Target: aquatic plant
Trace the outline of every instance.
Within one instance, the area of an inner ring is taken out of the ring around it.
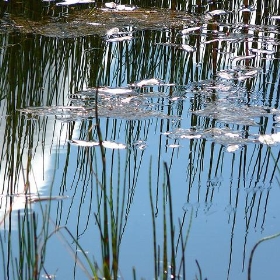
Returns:
[[[51,236],[60,236],[73,255],[75,276],[76,265],[81,267],[87,277],[116,277],[121,257],[120,246],[139,181],[142,186],[146,184],[140,171],[147,166],[145,157],[152,149],[157,159],[152,167],[152,200],[154,231],[155,277],[165,277],[168,265],[172,264],[172,275],[184,274],[184,255],[176,254],[176,246],[186,253],[186,240],[176,227],[175,205],[169,199],[179,192],[180,205],[187,214],[192,209],[193,222],[216,211],[215,206],[225,214],[224,221],[228,229],[228,279],[234,271],[233,254],[239,254],[244,267],[252,232],[261,235],[268,224],[267,214],[271,206],[277,171],[279,156],[275,162],[265,141],[273,145],[278,143],[279,115],[279,62],[278,21],[279,3],[264,3],[252,0],[254,5],[240,6],[240,1],[222,1],[210,4],[198,1],[154,1],[152,8],[149,1],[121,1],[125,4],[149,6],[149,10],[135,10],[134,18],[110,10],[106,15],[111,21],[94,17],[104,3],[96,3],[97,7],[77,5],[71,7],[57,6],[55,2],[38,2],[34,7],[27,1],[17,4],[12,1],[2,1],[0,5],[6,15],[1,23],[1,60],[0,81],[1,131],[3,135],[1,149],[0,178],[3,182],[2,208],[20,193],[22,170],[26,168],[31,179],[32,169],[24,162],[34,162],[35,155],[52,155],[54,145],[64,152],[56,159],[61,164],[57,171],[56,191],[63,197],[70,195],[69,203],[59,203],[53,216]],[[97,259],[91,260],[85,251],[94,246],[90,241],[83,250],[83,240],[93,240],[91,229],[96,222],[101,252],[89,252]],[[30,219],[34,226],[28,228],[20,221],[21,232],[25,229],[34,241],[40,226]],[[235,246],[236,226],[241,225],[243,242],[240,248]],[[98,85],[102,85],[103,97],[99,91],[97,110],[95,90]],[[170,176],[180,173],[171,191]],[[1,242],[3,260],[5,255],[5,238]],[[201,260],[196,262],[200,279],[201,275]],[[40,266],[38,262],[28,273],[39,270]],[[165,6],[179,11],[156,10]],[[178,10],[187,10],[193,13],[188,16]],[[104,140],[98,141],[99,127]],[[77,250],[82,251],[83,259],[78,258]],[[161,82],[151,85],[146,83],[151,80]],[[136,279],[137,263],[132,273]],[[13,9],[13,22],[8,16]],[[108,143],[118,148],[109,150]],[[151,142],[156,148],[146,149]],[[101,164],[106,156],[106,168]],[[164,270],[158,266],[162,259]],[[158,24],[160,18],[167,25]],[[29,19],[22,22],[22,15]],[[161,201],[156,195],[162,195]]]
[[[175,279],[179,278],[186,279],[186,267],[185,258],[187,243],[191,229],[193,214],[193,209],[189,212],[184,212],[182,220],[178,219],[178,229],[177,237],[175,237],[175,231],[176,227],[173,220],[172,192],[171,185],[167,163],[164,163],[165,177],[162,188],[162,207],[161,211],[163,216],[162,218],[163,236],[163,241],[162,245],[158,244],[158,237],[157,231],[159,227],[157,223],[159,207],[158,203],[155,204],[153,197],[153,188],[151,183],[152,159],[150,160],[150,169],[149,192],[151,209],[152,219],[153,239],[154,261],[154,279],[167,279],[171,278]],[[197,260],[196,261],[199,271],[199,279],[202,279],[202,273]],[[184,229],[185,224],[188,214],[190,215],[189,219],[189,223],[186,229]],[[158,193],[155,198],[158,199]]]

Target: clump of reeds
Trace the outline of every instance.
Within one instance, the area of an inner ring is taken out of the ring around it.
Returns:
[[[153,237],[154,261],[154,279],[186,279],[186,263],[185,258],[187,243],[189,237],[192,221],[193,211],[191,211],[189,223],[185,231],[185,221],[187,216],[187,212],[184,212],[182,219],[178,218],[178,226],[179,230],[176,236],[173,212],[172,190],[167,163],[164,163],[165,178],[162,189],[163,193],[162,197],[163,233],[163,244],[158,244],[156,217],[154,201],[152,191],[151,179],[152,161],[150,163],[150,177],[149,190],[152,219]],[[198,260],[195,261],[199,271],[199,276],[195,278],[202,280],[202,272]]]

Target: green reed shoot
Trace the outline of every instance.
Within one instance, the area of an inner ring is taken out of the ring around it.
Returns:
[[[248,266],[248,280],[251,280],[252,278],[251,273],[252,275],[252,269],[253,257],[257,248],[261,243],[280,237],[280,233],[275,233],[277,234],[272,235],[262,238],[255,244],[250,253],[249,261]],[[271,150],[271,148],[272,147],[268,146],[268,152],[271,156],[275,164],[273,172],[273,175],[276,170],[277,170],[280,175],[280,170],[278,162],[279,162],[280,156],[280,152],[278,152],[278,154],[277,158],[276,158]],[[279,180],[276,176],[278,182],[279,184]]]
[[[152,161],[151,159],[150,166],[149,193],[152,218],[153,238],[154,260],[154,275],[155,279],[167,279],[170,277],[179,278],[182,274],[184,279],[186,279],[185,255],[187,243],[189,237],[192,220],[193,211],[191,212],[189,224],[185,235],[183,230],[187,212],[184,213],[182,221],[179,220],[179,230],[178,237],[175,236],[175,226],[173,220],[173,209],[171,187],[170,179],[166,162],[164,164],[165,177],[163,187],[162,205],[163,225],[163,240],[162,247],[158,245],[158,241],[156,219],[156,215],[154,209],[154,202],[152,192],[151,174],[152,166]],[[176,264],[177,260],[180,263],[178,268]],[[162,268],[158,265],[162,261]],[[159,254],[163,250],[162,256]],[[169,273],[169,265],[170,267],[170,276]],[[179,245],[180,243],[180,250],[179,251]]]

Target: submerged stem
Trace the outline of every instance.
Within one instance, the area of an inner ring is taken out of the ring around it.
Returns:
[[[103,225],[103,233],[101,234],[102,238],[102,245],[101,243],[102,249],[103,267],[103,271],[105,279],[111,279],[110,272],[110,257],[109,236],[108,219],[107,198],[107,186],[106,181],[107,177],[106,172],[106,157],[105,150],[103,146],[103,142],[102,135],[100,127],[100,122],[98,114],[98,88],[97,86],[95,98],[96,96],[95,105],[95,110],[96,126],[99,143],[102,159],[102,173],[103,195],[103,212],[104,216]]]
[[[150,159],[149,174],[149,189],[150,203],[152,215],[152,220],[153,234],[153,238],[154,256],[154,276],[156,280],[158,276],[157,259],[157,249],[156,229],[155,218],[154,205],[152,195],[151,177],[152,163],[152,159]]]
[[[175,254],[175,243],[174,245],[175,237],[175,230],[173,220],[173,210],[172,201],[171,186],[169,174],[167,164],[168,163],[164,162],[164,166],[167,178],[167,184],[169,204],[169,211],[170,225],[170,229],[171,247],[171,273],[173,277],[176,277],[176,264],[175,259],[176,255]]]
[[[275,234],[270,236],[265,237],[261,239],[256,243],[251,251],[249,260],[248,271],[248,280],[251,280],[251,276],[252,264],[253,256],[255,252],[255,251],[257,248],[262,242],[270,240],[276,238],[280,236],[280,233]]]

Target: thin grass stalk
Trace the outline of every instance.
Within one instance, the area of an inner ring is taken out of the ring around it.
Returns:
[[[199,274],[199,280],[202,280],[202,273],[201,268],[198,261],[196,259],[195,261],[198,268]]]
[[[151,210],[152,218],[153,237],[154,258],[154,276],[156,280],[158,277],[157,256],[157,246],[156,229],[155,216],[153,199],[152,194],[152,180],[151,176],[152,168],[152,159],[150,159],[149,174],[149,193]]]
[[[183,236],[184,235],[180,234],[180,240],[182,255],[181,261],[183,273],[183,277],[181,278],[186,279],[186,274],[185,276],[186,270],[185,263],[185,259],[184,250],[185,252],[184,243]],[[182,274],[181,273],[181,264],[178,271],[178,275]],[[178,223],[180,227],[181,224],[180,219],[178,219]]]
[[[253,258],[255,251],[260,244],[265,241],[271,240],[280,236],[280,233],[279,233],[265,237],[261,239],[256,243],[251,251],[249,259],[248,270],[248,278],[246,279],[251,280],[252,263],[253,259]]]
[[[167,243],[167,234],[166,209],[166,208],[167,190],[163,184],[163,230],[164,234],[163,247],[163,274],[162,276],[164,280],[168,278],[168,268]]]
[[[160,249],[160,245],[158,245],[157,258],[157,266],[158,276],[159,278],[160,268],[160,257],[161,253]]]
[[[32,218],[32,225],[33,225],[32,229],[33,233],[34,253],[34,258],[33,263],[34,261],[33,268],[33,279],[34,279],[38,278],[40,269],[39,268],[38,252],[37,235],[37,225],[35,217],[35,213],[33,213]]]
[[[117,211],[116,218],[116,231],[117,229],[116,238],[116,251],[117,263],[116,272],[118,271],[119,261],[119,255],[121,239],[122,225],[123,215],[124,203],[125,189],[126,189],[124,185],[123,188],[123,193],[122,206],[120,210],[120,163],[120,155],[118,152],[118,173],[117,192],[117,198],[116,213]]]
[[[45,207],[47,208],[43,214],[43,221],[45,221],[42,226],[42,231],[41,235],[43,235],[43,239],[42,243],[38,249],[37,251],[38,255],[38,260],[40,259],[41,264],[42,268],[45,260],[44,258],[45,256],[47,243],[49,230],[49,223],[50,211],[50,207]],[[41,268],[40,269],[41,271]]]
[[[26,206],[25,210],[25,215],[23,219],[20,218],[20,211],[18,211],[18,234],[19,254],[19,258],[15,260],[16,266],[16,270],[18,275],[17,279],[25,279],[21,277],[25,274],[28,279],[37,279],[40,271],[38,262],[37,229],[35,216],[34,212],[30,219],[27,206]]]
[[[0,246],[1,250],[0,248],[2,254],[1,255],[3,267],[2,266],[3,278],[4,279],[7,277],[5,263],[6,263],[4,251],[4,246],[2,236],[2,234],[0,234]]]
[[[28,204],[26,204],[25,211],[24,209],[25,213],[24,225],[26,228],[26,234],[24,234],[24,240],[26,259],[26,263],[28,275],[29,278],[27,279],[32,279],[33,275],[33,266],[34,264],[32,260],[32,254],[34,251],[34,247],[32,235],[32,230],[31,226],[32,226],[29,215],[28,214]]]
[[[257,248],[262,242],[270,240],[276,238],[280,236],[280,233],[278,233],[267,237],[265,237],[261,239],[256,243],[251,251],[249,259],[248,270],[248,280],[252,280],[251,279],[252,263],[254,254]],[[275,163],[278,161],[280,153],[278,153],[277,161],[276,159],[272,152],[270,146],[268,149]],[[279,172],[279,168],[277,164],[276,167]],[[275,172],[275,171],[276,170],[272,171]]]
[[[118,196],[119,190],[119,185],[120,181],[119,179],[120,173],[119,166],[120,162],[118,160],[118,175],[117,196],[117,203],[115,213],[114,212],[113,186],[113,181],[112,183],[113,175],[113,166],[114,150],[112,153],[112,164],[111,168],[110,185],[110,204],[111,224],[111,228],[112,258],[112,268],[113,278],[117,280],[118,272],[118,245],[119,241],[118,220],[119,215],[118,208],[118,200],[119,194]]]
[[[122,195],[121,208],[120,213],[120,217],[124,217],[125,203],[126,185],[125,185],[127,173],[126,171],[129,160],[127,159],[125,167],[124,175],[125,174],[124,178],[124,182]],[[120,219],[119,228],[119,246],[120,246],[121,241],[125,226],[126,222],[125,222],[123,226],[123,219]],[[118,204],[119,202],[119,197],[118,199]],[[116,207],[119,208],[119,205]]]
[[[18,232],[19,250],[19,259],[17,263],[16,261],[17,270],[19,279],[20,279],[20,275],[22,275],[23,271],[24,256],[23,252],[22,243],[23,241],[22,236],[21,221],[20,216],[20,212],[18,209]]]
[[[170,227],[170,231],[171,249],[171,276],[176,277],[176,264],[175,260],[176,256],[175,251],[175,246],[174,242],[175,238],[175,230],[173,220],[173,212],[172,201],[171,186],[170,179],[168,171],[168,167],[166,162],[164,162],[164,166],[167,178],[168,199],[169,207],[169,211]]]
[[[98,115],[98,87],[97,85],[96,94],[95,109],[96,127],[99,143],[102,159],[102,173],[103,195],[103,216],[104,214],[103,221],[103,234],[101,234],[102,240],[102,245],[101,243],[102,249],[103,267],[103,271],[105,279],[111,279],[110,272],[110,255],[109,238],[108,219],[107,198],[107,189],[106,182],[107,178],[106,173],[106,159],[105,150],[103,146],[102,134],[101,132],[100,125],[100,121]]]
[[[186,248],[190,233],[191,225],[192,227],[193,215],[193,210],[194,212],[193,207],[191,211],[190,221],[188,227],[186,236],[183,244],[182,245],[182,254],[184,255]],[[179,273],[180,271],[182,266],[185,266],[185,263],[184,263],[182,258],[180,264],[179,269]],[[181,238],[182,236],[182,228],[181,226],[180,232]],[[185,218],[185,214],[186,214],[185,212],[184,216]],[[185,271],[184,267],[183,270],[184,271]]]
[[[54,231],[49,234],[48,239],[50,239],[55,233],[66,245],[68,250],[72,256],[81,268],[89,280],[90,279],[99,279],[97,275],[97,273],[95,267],[90,260],[87,254],[79,243],[78,241],[72,234],[66,226],[59,226],[61,227],[56,227]],[[72,248],[71,244],[67,241],[65,237],[61,232],[62,228],[66,231],[85,258],[91,270],[92,275],[90,274],[86,268],[83,263],[76,254],[76,253]],[[54,226],[55,226],[55,223],[51,220],[50,220]],[[94,278],[92,276],[93,274]]]
[[[136,271],[135,267],[132,268],[133,280],[134,280],[138,279],[136,277]]]

